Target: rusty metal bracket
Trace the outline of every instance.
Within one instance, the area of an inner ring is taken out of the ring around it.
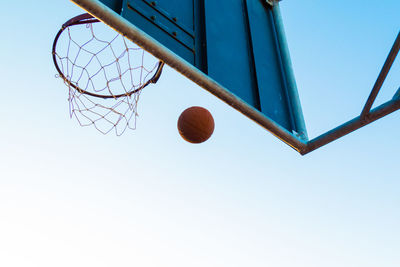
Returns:
[[[352,132],[381,118],[400,109],[400,88],[397,90],[392,99],[381,105],[371,110],[371,108],[398,54],[400,50],[400,32],[399,32],[392,48],[386,60],[363,109],[360,116],[357,117],[352,120],[345,123],[338,127],[307,142],[304,150],[299,152],[303,155],[315,150]]]
[[[266,0],[266,3],[270,5],[271,7],[275,5],[282,0]]]
[[[400,33],[399,33],[391,50],[377,79],[365,105],[361,113],[361,119],[365,119],[368,115],[375,100],[388,74],[391,68],[396,57],[400,50]]]

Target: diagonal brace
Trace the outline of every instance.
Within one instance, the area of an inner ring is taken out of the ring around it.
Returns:
[[[361,119],[365,119],[368,115],[375,100],[385,80],[400,49],[400,31],[397,36],[396,40],[389,54],[379,75],[370,94],[364,107],[361,113]]]

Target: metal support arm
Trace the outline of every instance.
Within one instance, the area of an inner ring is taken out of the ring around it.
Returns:
[[[400,49],[400,32],[399,32],[392,48],[377,79],[377,80],[362,111],[360,116],[353,119],[344,124],[305,143],[304,149],[299,152],[303,155],[306,154],[344,136],[345,135],[356,130],[377,120],[399,109],[400,109],[400,88],[394,95],[393,99],[383,104],[372,110],[371,108],[385,80]]]
[[[363,118],[360,116],[343,124],[340,126],[307,142],[305,151],[299,151],[303,155],[313,151],[354,131],[379,119],[399,109],[400,109],[400,99],[395,99],[389,101],[370,111],[367,116]]]
[[[368,114],[376,98],[383,84],[383,83],[387,76],[398,53],[400,49],[400,33],[397,37],[395,42],[387,58],[375,84],[362,111],[361,116],[362,119],[366,119],[365,118]]]

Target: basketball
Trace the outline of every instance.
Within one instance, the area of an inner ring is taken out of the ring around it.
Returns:
[[[179,133],[184,140],[191,143],[195,143],[195,144],[204,142],[210,138],[214,130],[214,120],[210,112],[206,109],[202,107],[194,106],[183,111],[178,120],[178,124],[177,125]]]

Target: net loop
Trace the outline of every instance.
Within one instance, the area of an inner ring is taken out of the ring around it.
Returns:
[[[137,105],[142,89],[157,82],[162,72],[164,63],[155,58],[142,49],[89,14],[85,13],[71,19],[64,23],[55,38],[52,51],[53,61],[58,73],[56,77],[61,78],[69,89],[69,94],[68,98],[70,110],[70,116],[76,118],[82,127],[91,125],[104,134],[114,130],[117,135],[121,135],[127,128],[136,129]]]

